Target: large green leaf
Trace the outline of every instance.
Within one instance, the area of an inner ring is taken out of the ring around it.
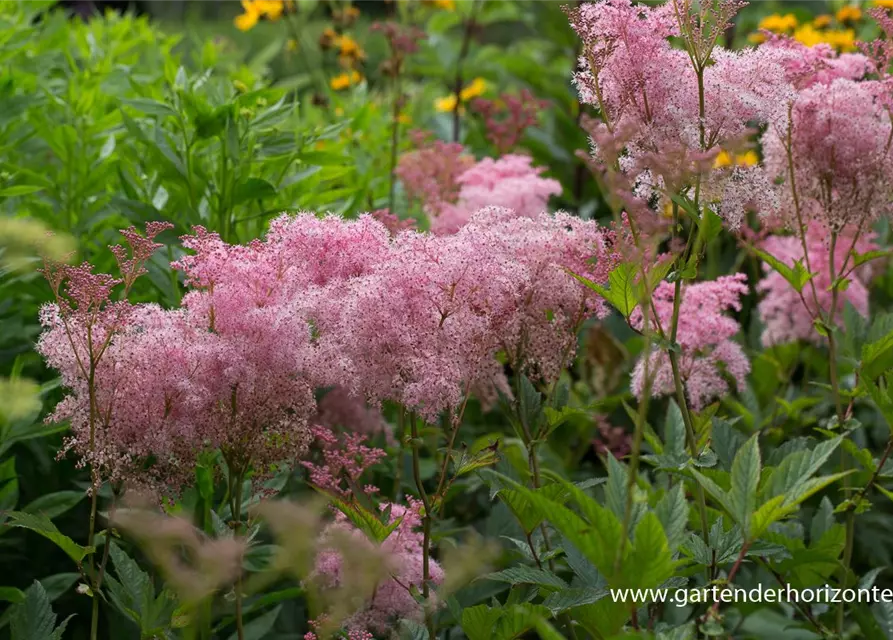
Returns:
[[[758,486],[760,481],[761,463],[758,435],[753,435],[740,449],[733,462],[731,474],[731,488],[729,492],[729,503],[733,516],[741,525],[745,532],[745,536],[749,536],[750,518],[756,507]]]
[[[23,602],[15,606],[10,623],[12,640],[61,640],[69,619],[65,619],[57,628],[56,623],[57,617],[50,605],[50,601],[44,588],[39,582],[35,581],[33,585],[25,592],[25,598]]]
[[[93,548],[79,545],[70,538],[61,533],[48,517],[42,514],[34,514],[13,511],[8,513],[9,521],[7,525],[11,526],[25,528],[33,531],[50,540],[63,550],[71,559],[80,564],[85,556],[93,552]]]

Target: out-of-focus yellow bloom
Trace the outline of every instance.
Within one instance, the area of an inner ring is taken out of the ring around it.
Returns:
[[[794,30],[798,25],[798,21],[795,15],[789,13],[785,15],[773,14],[765,17],[758,23],[758,29],[770,31],[774,33],[786,33]]]
[[[830,26],[832,21],[832,16],[825,14],[815,17],[811,25],[818,29],[824,29]]]
[[[346,67],[351,67],[356,63],[365,59],[366,55],[364,51],[354,39],[348,35],[344,34],[336,38],[334,44],[339,48],[339,62]]]
[[[448,11],[455,11],[455,0],[422,0],[422,5]]]
[[[830,30],[825,32],[825,41],[836,49],[841,52],[851,52],[856,50],[856,37],[855,32],[850,28],[845,30]]]
[[[398,116],[397,121],[401,124],[407,125],[412,123],[412,117],[405,113],[400,113]]]
[[[456,95],[452,93],[452,95],[437,99],[435,102],[435,109],[440,112],[452,112],[456,110],[458,101]]]
[[[335,115],[340,117],[344,115],[344,109],[341,107],[336,107],[334,111]]]
[[[862,15],[861,11],[857,6],[847,5],[838,10],[836,14],[836,19],[841,23],[848,23],[855,22],[861,19]]]
[[[749,150],[742,154],[735,154],[734,156],[728,152],[723,150],[716,157],[714,163],[714,168],[720,168],[734,166],[753,166],[759,163],[759,159],[757,154],[754,150]]]
[[[481,96],[486,90],[487,86],[486,82],[483,78],[477,77],[469,85],[462,89],[460,93],[460,98],[462,102],[467,102],[474,98]]]
[[[285,9],[285,4],[283,0],[255,0],[255,4],[259,5],[262,14],[269,19],[274,21],[279,19],[282,15]]]
[[[435,100],[435,110],[442,112],[452,112],[456,110],[463,111],[463,104],[471,100],[484,94],[487,88],[487,82],[482,78],[478,77],[461,90],[458,97],[454,94]]]
[[[234,24],[240,31],[248,31],[256,25],[260,17],[260,13],[253,1],[249,0],[242,0],[243,13],[235,17]]]
[[[330,86],[333,90],[338,91],[343,90],[358,84],[362,81],[362,75],[356,71],[352,71],[339,74],[338,76],[333,77],[330,81]]]
[[[280,18],[285,9],[285,4],[283,0],[241,0],[244,13],[239,15],[234,19],[234,23],[237,28],[243,31],[247,31],[254,27],[262,16],[274,21]]]
[[[853,51],[856,47],[855,42],[856,40],[854,31],[850,29],[844,30],[829,30],[821,31],[816,29],[811,25],[803,25],[794,32],[793,37],[795,40],[807,46],[814,46],[821,43],[829,44],[837,50],[843,52]]]
[[[873,5],[874,7],[878,7],[888,9],[893,9],[893,0],[874,0]]]
[[[298,50],[299,46],[297,40],[293,39],[289,39],[286,44],[286,51],[290,52],[294,52]]]
[[[748,35],[748,41],[754,44],[761,44],[767,40],[766,36],[761,32],[754,32]]]

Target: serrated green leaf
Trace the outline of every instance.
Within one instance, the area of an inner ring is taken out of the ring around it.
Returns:
[[[750,517],[756,508],[758,488],[761,470],[761,462],[758,435],[754,435],[743,445],[736,455],[732,465],[731,478],[731,486],[728,496],[730,506],[733,511],[732,515],[742,527],[746,536],[750,537]]]
[[[558,576],[550,571],[522,565],[518,566],[510,567],[501,571],[488,574],[484,577],[489,580],[508,583],[513,585],[522,584],[533,584],[552,589],[563,589],[568,585]]]
[[[15,606],[10,622],[12,640],[61,640],[63,634],[70,618],[65,620],[57,627],[56,624],[57,616],[52,610],[49,599],[41,583],[36,581],[25,592],[23,602]]]
[[[777,258],[760,249],[753,249],[753,252],[784,278],[798,293],[802,292],[804,287],[815,274],[808,271],[803,265],[803,260],[796,260],[792,268]]]
[[[70,538],[61,533],[47,516],[40,514],[32,514],[12,511],[7,513],[9,520],[8,525],[28,529],[50,540],[65,552],[71,559],[80,564],[85,556],[93,552],[93,548],[79,545]]]

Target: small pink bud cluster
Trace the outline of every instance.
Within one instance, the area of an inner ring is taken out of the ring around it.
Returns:
[[[422,608],[413,596],[413,590],[421,591],[423,582],[423,536],[419,529],[421,525],[421,503],[411,500],[409,506],[381,504],[382,511],[390,510],[389,523],[399,522],[395,530],[381,544],[379,550],[385,554],[387,570],[391,577],[379,583],[372,598],[368,601],[343,624],[349,632],[358,633],[369,631],[379,634],[387,634],[397,619],[420,619]],[[334,522],[323,531],[320,542],[321,551],[317,556],[313,578],[325,588],[333,588],[339,586],[343,580],[344,560],[336,545],[326,541],[341,536],[349,536],[359,548],[375,549],[375,545],[339,512]],[[430,559],[429,574],[435,584],[443,581],[444,571],[436,561]]]
[[[725,314],[731,310],[738,311],[741,307],[740,298],[748,292],[745,274],[737,274],[708,281],[689,284],[682,287],[682,299],[678,316],[679,367],[691,408],[698,412],[712,400],[728,395],[731,383],[739,391],[744,388],[750,368],[750,363],[742,348],[733,338],[741,330],[738,322]],[[650,392],[658,397],[675,393],[674,380],[669,357],[665,351],[655,348],[650,355],[641,357],[632,375],[631,386],[633,393],[641,397],[646,388],[646,363],[651,383]],[[655,290],[653,296],[653,309],[663,328],[670,328],[674,305],[674,285],[664,281]],[[641,330],[644,323],[644,316],[638,308],[631,319],[633,326]],[[655,331],[655,316],[650,318],[650,330]]]

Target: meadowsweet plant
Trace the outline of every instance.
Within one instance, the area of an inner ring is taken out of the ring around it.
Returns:
[[[285,33],[307,76],[271,89],[254,62],[231,69],[229,81],[169,63],[164,82],[116,105],[100,169],[119,143],[148,156],[117,165],[122,196],[105,181],[101,196],[78,182],[50,191],[80,196],[60,199],[69,228],[95,201],[113,202],[147,223],[143,233],[124,223],[119,245],[79,262],[46,260],[36,364],[19,357],[3,394],[28,391],[27,399],[0,410],[0,506],[9,538],[55,544],[75,570],[0,592],[13,606],[0,620],[14,639],[58,638],[71,627],[92,638],[302,638],[306,640],[583,638],[881,638],[893,619],[884,567],[893,556],[886,534],[891,511],[893,326],[889,241],[893,186],[893,19],[886,7],[840,6],[809,19],[805,7],[771,16],[738,0],[576,3],[557,15],[547,3],[388,3],[374,25],[353,3],[243,2],[233,32]],[[40,470],[75,467],[81,484],[16,505],[32,490],[9,450],[28,438],[27,424],[45,401],[51,411],[39,437],[62,434],[28,450]],[[532,52],[498,54],[506,34],[563,31],[570,39]],[[0,164],[0,202],[29,195],[31,175]],[[89,598],[89,623],[66,617],[67,598],[50,603],[78,582],[74,606]],[[43,362],[59,383],[20,385],[22,372]],[[75,120],[53,151],[71,156],[87,120]],[[560,112],[557,85],[577,93],[579,113]],[[767,602],[740,599],[755,589],[793,594]],[[339,71],[322,76],[307,44]],[[563,148],[567,128],[589,145]],[[272,59],[285,40],[276,40],[258,57]],[[836,590],[848,596],[824,602],[816,594]],[[28,240],[50,251],[59,243]]]

